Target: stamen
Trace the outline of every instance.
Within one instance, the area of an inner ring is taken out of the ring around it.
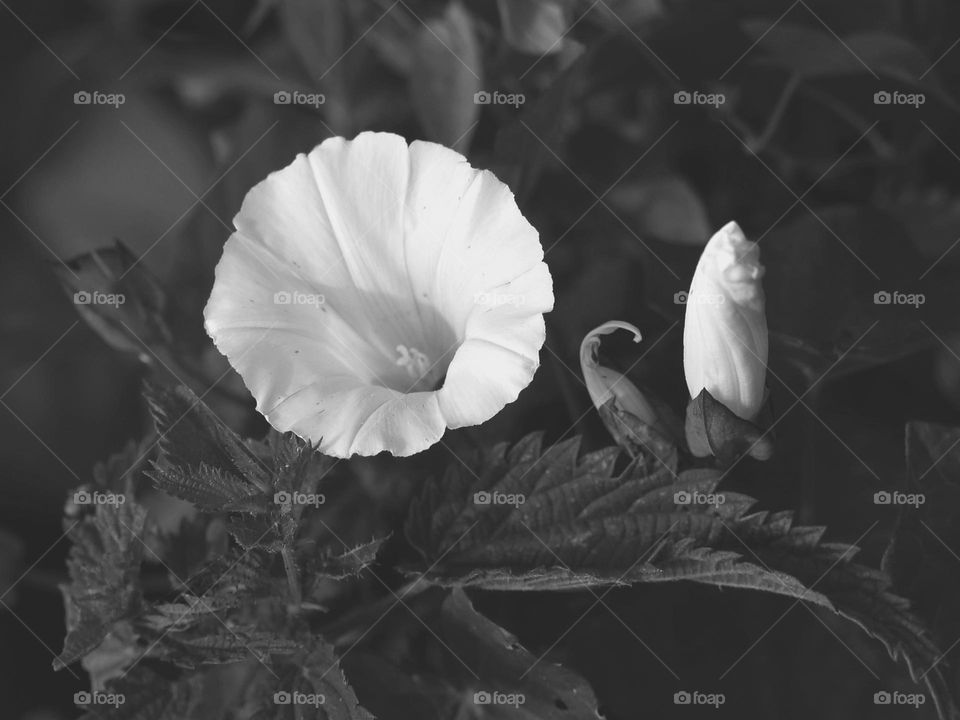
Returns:
[[[434,390],[440,378],[442,368],[434,367],[428,356],[414,347],[409,347],[399,344],[396,349],[399,356],[395,362],[399,366],[405,369],[412,382],[407,392],[424,391]]]

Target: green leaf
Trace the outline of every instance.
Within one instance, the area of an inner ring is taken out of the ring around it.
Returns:
[[[728,525],[736,521],[754,501],[736,493],[724,493],[719,504],[678,503],[677,493],[710,495],[721,476],[714,470],[689,470],[676,477],[666,466],[646,475],[635,462],[621,476],[612,473],[619,451],[610,447],[578,459],[579,439],[568,440],[541,452],[541,437],[535,434],[525,438],[509,450],[501,444],[473,462],[451,466],[441,480],[430,481],[412,508],[406,527],[407,538],[422,556],[427,579],[443,585],[473,585],[491,589],[566,589],[605,584],[624,585],[658,579],[701,579],[706,582],[744,586],[751,580],[766,585],[768,572],[745,561],[735,562],[730,552],[710,553],[706,550],[729,550],[720,543]],[[804,587],[774,575],[772,588],[794,597],[804,592]]]
[[[323,702],[317,706],[315,716],[320,720],[375,720],[374,716],[361,706],[354,691],[347,682],[333,647],[317,638],[315,648],[305,659],[289,692],[301,692],[322,696]]]
[[[539,434],[524,438],[509,450],[503,444],[451,466],[443,478],[430,480],[412,507],[406,523],[406,536],[421,558],[404,569],[436,584],[503,590],[554,590],[679,580],[768,591],[792,597],[837,612],[882,641],[892,656],[905,661],[914,679],[936,664],[940,655],[920,619],[910,612],[908,601],[892,593],[889,578],[881,571],[852,562],[857,548],[845,544],[822,542],[823,527],[794,527],[791,512],[745,514],[754,501],[745,495],[715,490],[721,476],[714,469],[688,470],[676,476],[664,469],[645,475],[634,462],[619,476],[612,473],[617,450],[601,450],[578,459],[578,439],[566,441],[542,451]],[[937,670],[924,676],[941,703],[952,703],[937,683]]]
[[[401,720],[424,720],[428,718],[534,718],[538,720],[595,720],[600,716],[595,695],[587,680],[577,672],[545,659],[539,661],[509,632],[476,610],[464,591],[456,589],[451,592],[429,591],[416,606],[423,623],[413,627],[401,653],[359,647],[344,655],[347,673],[363,701],[379,717]],[[485,695],[499,694],[496,702],[484,704]],[[524,701],[509,705],[511,694],[516,701],[522,695]],[[391,646],[396,648],[396,639],[390,639]]]
[[[67,561],[70,583],[61,586],[67,617],[67,634],[62,652],[54,661],[54,669],[60,669],[80,659],[99,645],[115,622],[131,618],[139,612],[141,604],[139,570],[145,547],[141,539],[146,521],[146,510],[129,500],[119,505],[97,504],[93,514],[78,522],[71,528],[68,535],[73,542]]]
[[[373,564],[380,549],[388,537],[380,537],[359,545],[342,553],[336,554],[327,552],[313,557],[307,568],[309,572],[316,574],[319,578],[342,579],[347,577],[359,575],[361,571]]]
[[[167,660],[181,667],[195,668],[208,664],[221,664],[243,661],[253,658],[262,663],[270,663],[272,655],[290,655],[302,649],[300,642],[266,631],[249,631],[233,628],[227,629],[220,624],[211,632],[206,634],[170,632],[157,639],[157,643],[150,652],[151,657]]]
[[[260,512],[266,511],[266,507],[262,500],[263,493],[256,487],[225,471],[201,463],[199,467],[193,468],[174,466],[163,468],[155,465],[153,470],[147,472],[158,488],[169,494],[187,501],[206,512],[233,511]]]
[[[741,455],[748,454],[758,460],[767,460],[773,455],[773,443],[767,434],[754,424],[739,417],[715,399],[705,388],[697,397],[690,400],[687,410],[685,426],[687,441],[691,451],[697,457],[715,456],[722,466],[731,466]]]
[[[455,589],[443,603],[440,615],[441,633],[448,648],[463,664],[477,672],[479,679],[471,677],[471,685],[461,703],[461,708],[476,712],[489,709],[475,701],[484,693],[523,696],[523,702],[511,710],[510,717],[538,720],[595,720],[599,715],[597,700],[588,682],[580,674],[549,661],[537,662],[537,658],[521,645],[516,637],[477,611],[462,589]],[[496,717],[483,713],[480,717]]]
[[[247,479],[264,492],[273,486],[269,467],[187,387],[181,386],[172,389],[148,383],[145,390],[145,395],[158,432],[162,460],[166,465],[197,468],[204,465],[231,473],[238,477]]]

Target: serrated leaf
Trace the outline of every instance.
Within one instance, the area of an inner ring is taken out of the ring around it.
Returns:
[[[54,661],[54,669],[60,669],[78,660],[98,646],[115,622],[133,617],[140,609],[141,595],[139,571],[145,547],[141,539],[146,520],[146,511],[131,501],[116,505],[97,505],[93,514],[75,524],[67,534],[74,543],[66,563],[71,582],[61,586],[67,615],[67,634],[62,652]]]
[[[150,656],[167,660],[181,667],[194,668],[207,664],[220,664],[255,659],[261,663],[270,663],[272,655],[290,655],[303,649],[297,641],[264,631],[248,632],[242,629],[228,629],[221,624],[216,631],[206,634],[200,634],[173,632],[162,635],[151,649]]]
[[[325,553],[312,559],[308,566],[308,570],[322,578],[339,579],[357,575],[363,570],[373,564],[382,545],[389,538],[383,537],[374,539],[338,554]]]
[[[246,480],[262,491],[267,492],[273,485],[269,466],[187,388],[183,385],[172,389],[154,385],[147,385],[145,393],[157,430],[164,465],[188,468],[199,468],[203,466],[220,470]]]
[[[437,584],[504,590],[553,590],[604,585],[681,580],[767,591],[788,596],[838,612],[884,643],[893,658],[905,661],[915,681],[923,675],[949,716],[954,709],[937,663],[940,656],[921,620],[910,611],[908,601],[892,592],[889,579],[883,572],[852,562],[857,549],[846,544],[821,542],[823,528],[793,527],[791,512],[746,514],[753,501],[745,496],[715,490],[720,477],[716,470],[688,470],[675,477],[664,469],[644,475],[633,462],[620,476],[613,476],[608,458],[596,454],[577,460],[578,439],[569,440],[540,452],[541,440],[535,433],[509,449],[503,444],[452,466],[441,480],[431,479],[411,507],[405,529],[408,540],[422,558],[405,569]],[[522,495],[524,503],[509,504]]]
[[[198,467],[170,466],[165,468],[155,464],[152,470],[146,472],[160,490],[191,503],[201,510],[209,512],[227,511],[266,512],[269,507],[267,497],[258,489],[238,477],[220,469],[201,463]]]
[[[286,705],[296,704],[296,693],[301,693],[316,698],[317,702],[308,708],[298,704],[295,708],[301,711],[309,710],[317,720],[375,720],[374,716],[362,707],[354,691],[346,680],[333,647],[317,637],[314,647],[298,666],[298,672],[291,678],[284,678],[275,698],[279,696],[287,700]]]

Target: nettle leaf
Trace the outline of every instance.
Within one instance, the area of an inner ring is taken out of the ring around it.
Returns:
[[[274,485],[269,467],[238,435],[231,430],[185,386],[179,386],[172,389],[154,385],[147,385],[145,393],[158,433],[163,464],[157,467],[160,477],[155,477],[162,489],[167,489],[163,484],[163,471],[168,467],[174,467],[198,469],[204,467],[223,471],[240,480],[246,480],[255,489],[266,494]],[[174,483],[170,489],[178,489]]]
[[[701,575],[709,582],[742,586],[775,580],[770,587],[795,596],[805,591],[803,587],[737,558],[719,544],[726,527],[737,520],[754,501],[737,493],[725,493],[718,504],[677,503],[678,493],[698,498],[712,494],[720,476],[715,470],[689,470],[675,477],[667,466],[647,475],[636,471],[643,466],[633,463],[624,475],[612,475],[619,450],[612,447],[578,458],[579,439],[566,441],[541,452],[541,435],[527,436],[508,451],[505,445],[496,446],[470,468],[453,464],[441,481],[428,483],[421,497],[413,505],[406,529],[408,539],[423,555],[428,579],[443,585],[474,585],[490,589],[565,589],[604,584],[624,585],[658,578],[653,577],[697,579]]]
[[[595,695],[587,680],[577,673],[560,665],[546,661],[538,662],[536,657],[520,644],[516,637],[477,611],[463,590],[455,588],[441,607],[440,625],[443,638],[449,649],[461,662],[476,672],[478,678],[470,678],[471,684],[462,700],[461,708],[472,708],[478,717],[499,717],[497,709],[484,713],[489,707],[483,700],[492,699],[494,692],[507,698],[498,699],[497,705],[509,704],[510,695],[519,701],[511,708],[510,717],[544,720],[594,720],[600,716]]]
[[[374,716],[362,707],[354,691],[347,682],[333,647],[317,637],[313,649],[296,667],[296,672],[282,677],[280,685],[273,697],[274,704],[286,709],[293,714],[274,713],[273,717],[308,717],[320,720],[375,720]]]
[[[596,720],[600,717],[595,696],[587,680],[578,673],[545,659],[538,659],[520,644],[515,636],[476,610],[465,592],[458,588],[448,591],[432,588],[420,596],[415,609],[422,622],[411,625],[410,635],[399,645],[394,637],[386,651],[376,646],[357,647],[342,657],[347,673],[362,700],[377,717],[401,720],[424,720],[428,718],[536,718],[540,720]]]
[[[498,590],[553,590],[680,580],[766,591],[793,597],[839,613],[882,641],[893,658],[904,660],[916,681],[940,656],[919,618],[911,613],[908,602],[892,592],[889,579],[883,572],[852,562],[857,549],[844,543],[822,543],[823,527],[794,527],[791,512],[746,514],[754,500],[741,494],[715,491],[721,475],[714,469],[687,470],[675,476],[665,468],[645,475],[636,462],[619,475],[612,474],[618,450],[606,449],[578,458],[578,438],[541,450],[541,436],[534,433],[509,449],[503,444],[451,466],[442,478],[429,481],[411,509],[405,528],[408,541],[420,554],[420,560],[404,568],[410,573],[444,586],[470,586]],[[941,703],[953,707],[932,673],[924,676]]]
[[[359,575],[363,570],[373,564],[381,547],[388,537],[376,538],[340,553],[325,552],[312,557],[307,569],[311,574],[315,574],[320,579],[342,579],[347,577]]]
[[[262,498],[262,493],[255,487],[240,478],[220,469],[202,463],[199,467],[193,468],[174,466],[162,469],[158,467],[145,473],[156,482],[157,487],[174,496],[187,501],[206,512],[237,510],[249,512],[259,512],[264,510],[262,502],[256,502]]]
[[[68,533],[73,543],[67,562],[70,583],[61,586],[67,613],[67,634],[62,652],[54,661],[54,669],[60,669],[80,659],[99,645],[115,622],[133,617],[140,610],[141,600],[139,571],[145,547],[141,540],[146,520],[146,511],[131,501],[120,504],[97,504],[93,513],[75,524]]]
[[[172,632],[161,636],[150,653],[151,657],[166,660],[184,668],[196,668],[202,665],[232,663],[254,658],[261,663],[269,663],[272,655],[290,655],[303,649],[301,643],[268,631],[248,631],[238,628],[228,628],[221,624],[211,632],[203,634]]]

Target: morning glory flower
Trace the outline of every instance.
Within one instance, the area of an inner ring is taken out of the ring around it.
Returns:
[[[260,411],[273,427],[319,443],[321,451],[338,458],[387,452],[404,457],[437,443],[446,429],[480,424],[494,416],[529,384],[537,368],[545,334],[543,314],[553,307],[552,283],[536,230],[523,218],[509,189],[490,172],[472,168],[462,155],[435,143],[406,141],[395,134],[365,132],[353,139],[331,138],[250,189],[234,222],[236,230],[226,243],[205,313],[205,329],[248,386]]]
[[[687,294],[683,341],[685,375],[691,397],[696,398],[704,388],[717,400],[742,419],[751,420],[758,414],[764,398],[768,337],[762,281],[764,269],[759,260],[759,246],[747,240],[737,223],[730,222],[713,235],[704,248]]]

